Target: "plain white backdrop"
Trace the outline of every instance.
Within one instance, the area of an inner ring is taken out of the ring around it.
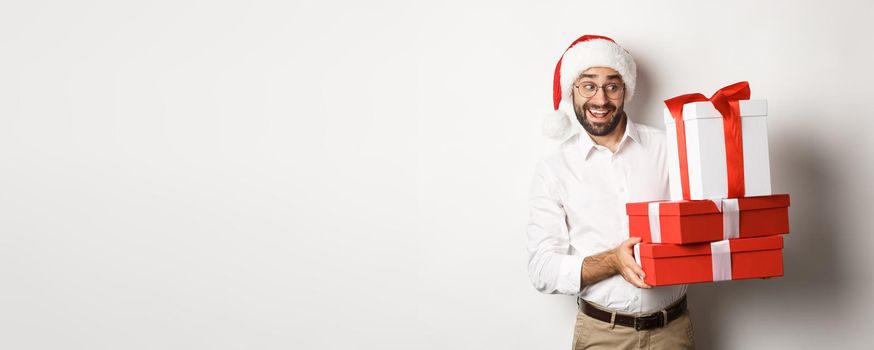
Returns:
[[[638,95],[628,109],[632,119],[661,128],[661,100],[691,91],[708,94],[729,83],[748,79],[754,98],[768,99],[772,182],[775,192],[792,194],[791,234],[786,237],[784,278],[692,286],[689,297],[700,349],[859,348],[871,345],[873,266],[871,207],[874,149],[870,82],[874,77],[873,6],[867,1],[747,1],[723,2],[677,1],[439,1],[137,1],[4,1],[0,7],[0,349],[568,349],[575,310],[574,298],[536,293],[527,278],[525,243],[528,189],[535,163],[557,145],[540,136],[541,117],[551,109],[551,79],[556,60],[571,41],[586,32],[611,36],[634,55],[639,65]]]

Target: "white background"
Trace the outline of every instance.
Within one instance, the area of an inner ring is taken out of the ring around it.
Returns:
[[[865,1],[639,1],[557,2],[377,1],[140,1],[4,1],[0,7],[0,349],[568,349],[572,338],[574,299],[536,293],[527,278],[525,244],[528,188],[536,161],[556,147],[540,135],[541,116],[551,109],[551,79],[556,60],[570,42],[583,33],[612,36],[635,56],[639,66],[638,93],[628,112],[634,120],[661,127],[661,100],[683,93],[709,93],[729,83],[748,79],[755,97],[768,99],[772,181],[775,192],[792,194],[791,234],[786,237],[784,278],[692,286],[690,294],[697,343],[702,349],[861,348],[872,343],[872,230],[872,105],[874,6]]]

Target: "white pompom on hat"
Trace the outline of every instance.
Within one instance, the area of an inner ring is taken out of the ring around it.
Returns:
[[[543,124],[543,132],[545,136],[558,140],[565,140],[569,135],[577,118],[571,118],[574,114],[572,96],[573,84],[583,71],[593,67],[604,67],[613,69],[621,75],[625,86],[625,102],[630,101],[635,92],[636,72],[636,65],[632,56],[612,39],[604,36],[592,35],[583,35],[572,43],[563,54],[556,66],[554,74],[553,91],[553,97],[554,111],[547,115]]]

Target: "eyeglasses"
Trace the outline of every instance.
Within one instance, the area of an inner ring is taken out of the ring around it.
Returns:
[[[600,86],[591,82],[582,82],[574,86],[574,87],[580,97],[585,98],[590,98],[596,95],[599,89],[603,89],[604,92],[607,98],[613,100],[618,100],[622,96],[624,88],[622,84],[611,83]]]

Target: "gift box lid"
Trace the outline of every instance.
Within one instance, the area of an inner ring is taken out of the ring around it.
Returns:
[[[707,243],[687,244],[683,245],[669,244],[654,244],[646,243],[640,244],[640,256],[647,258],[654,258],[677,257],[703,255],[711,255],[711,243]],[[757,251],[783,249],[783,237],[780,235],[769,236],[729,240],[730,249],[732,253]]]
[[[702,119],[722,118],[722,116],[708,100],[701,102],[695,102],[689,103],[683,106],[683,121]],[[767,100],[739,100],[740,113],[742,117],[746,117],[767,116]],[[668,109],[664,108],[663,116],[666,124],[674,124],[674,120]]]
[[[719,209],[713,201],[707,200],[682,200],[678,201],[658,201],[659,205],[659,212],[660,216],[681,216],[720,213]],[[738,206],[741,211],[785,207],[790,206],[790,199],[788,194],[778,194],[774,195],[738,198]],[[644,216],[648,215],[648,206],[650,202],[640,202],[636,203],[626,203],[626,215],[639,215]]]

